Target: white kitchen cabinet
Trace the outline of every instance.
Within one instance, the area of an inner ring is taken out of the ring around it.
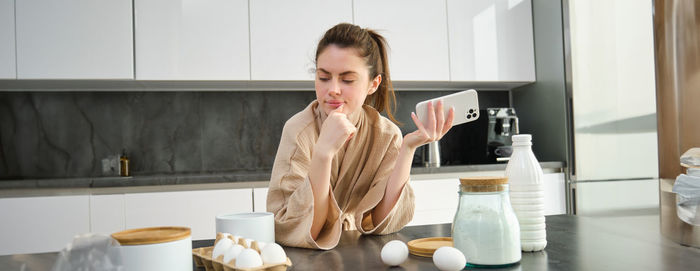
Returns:
[[[431,224],[452,223],[455,214],[458,206],[459,198],[458,192],[459,190],[459,179],[454,178],[444,179],[425,180],[411,181],[410,185],[413,189],[415,198],[415,210],[413,219],[407,226]]]
[[[313,71],[316,45],[327,29],[341,22],[352,22],[352,0],[334,1],[312,0],[297,1],[275,0],[256,0],[250,2],[250,32],[251,80],[314,80]]]
[[[534,49],[531,0],[472,0],[468,1],[456,0],[447,0],[447,14],[449,31],[450,72],[452,81],[504,81],[531,82],[535,81]]]
[[[248,17],[248,0],[211,0],[207,1],[191,0],[135,0],[134,5],[135,24],[134,28],[135,44],[136,79],[141,80],[250,80]]]
[[[544,195],[545,205],[545,215],[551,215],[566,214],[566,189],[565,182],[566,182],[564,173],[548,173],[543,175],[544,179],[543,180],[545,185],[544,187],[545,197]]]
[[[266,202],[267,198],[268,188],[254,188],[253,191],[253,197],[254,211],[257,212],[266,212]]]
[[[50,252],[60,251],[66,244],[72,242],[74,235],[89,232],[89,199],[87,195],[71,196],[29,197],[5,198],[0,198],[0,216],[3,220],[0,224],[0,255]]]
[[[413,219],[408,225],[418,225],[448,223],[452,223],[458,207],[459,200],[459,196],[458,192],[460,183],[458,178],[447,178],[443,179],[426,179],[411,181],[410,184],[413,189],[415,198],[415,210]],[[565,178],[564,173],[547,173],[543,175],[543,181],[545,185],[545,215],[566,214],[565,188]]]
[[[44,0],[23,0],[15,1],[17,74],[17,79],[133,79],[132,1],[128,0],[96,1],[88,0],[68,0],[64,1]]]
[[[392,0],[388,1],[354,0],[354,20],[356,24],[376,30],[386,38],[390,49],[389,54],[390,71],[393,80],[414,81],[446,81],[450,79],[448,48],[448,39],[445,1],[433,1],[429,0],[417,1],[410,1]]]
[[[124,206],[125,229],[161,226],[183,226],[192,228],[192,240],[213,239],[216,233],[215,224],[215,216],[224,213],[253,212],[252,199],[252,192],[250,188],[244,189],[229,189],[171,192],[139,193],[130,193],[125,195]]]
[[[0,79],[16,79],[15,34],[14,0],[0,0]]]
[[[90,195],[90,232],[95,233],[108,235],[120,231],[125,230],[125,198],[124,194],[110,194],[108,195]]]

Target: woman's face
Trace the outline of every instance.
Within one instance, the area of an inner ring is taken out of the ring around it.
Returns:
[[[331,44],[324,49],[318,57],[317,61],[316,70],[315,86],[316,96],[320,107],[328,114],[343,104],[343,113],[350,114],[357,111],[363,104],[367,95],[374,93],[381,82],[380,75],[370,81],[369,74],[369,69],[366,64],[364,59],[359,56],[353,48],[339,48],[338,46]]]

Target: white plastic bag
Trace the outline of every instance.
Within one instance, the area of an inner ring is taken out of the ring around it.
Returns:
[[[58,257],[51,270],[52,271],[79,271],[98,270],[121,271],[123,270],[121,250],[118,242],[109,236],[88,233],[86,234],[75,236],[72,243],[67,244],[65,248],[60,252]]]
[[[681,166],[682,165],[688,167],[696,167],[700,166],[700,148],[692,148],[688,150],[680,157]]]
[[[683,221],[691,225],[700,226],[700,172],[696,171],[690,171],[691,175],[682,174],[678,176],[673,187],[672,191],[677,194],[676,200],[677,202],[677,216]]]

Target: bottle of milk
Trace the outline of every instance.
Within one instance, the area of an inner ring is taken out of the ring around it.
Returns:
[[[523,251],[539,251],[544,249],[547,243],[546,238],[546,230],[544,212],[544,195],[543,172],[532,150],[531,135],[528,134],[512,135],[513,148],[513,152],[507,165],[505,174],[508,178],[510,183],[510,198],[512,207],[519,221],[520,229],[521,247]]]

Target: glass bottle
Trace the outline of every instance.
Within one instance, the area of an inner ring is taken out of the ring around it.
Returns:
[[[130,176],[129,163],[129,159],[125,150],[123,150],[123,152],[121,156],[120,157],[120,176]]]
[[[497,267],[511,265],[520,261],[522,255],[520,247],[520,231],[517,219],[510,204],[508,193],[508,179],[504,177],[476,177],[474,178],[460,178],[459,205],[452,226],[452,234],[454,246],[462,252],[467,260],[467,266],[476,267]]]

